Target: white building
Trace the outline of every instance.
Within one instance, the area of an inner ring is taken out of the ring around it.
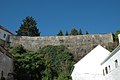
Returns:
[[[120,45],[118,45],[118,47],[110,54],[112,55],[110,55],[101,63],[103,70],[103,75],[105,79],[106,80],[120,80]]]
[[[119,40],[119,44],[111,53],[111,55],[110,55],[101,63],[102,67],[103,71],[102,69],[103,73],[103,75],[105,79],[106,80],[120,80],[120,33],[118,36]]]
[[[2,26],[0,24],[0,45],[4,45],[6,41],[7,43],[8,39],[9,41],[10,35],[13,35],[10,31],[6,29]]]
[[[74,69],[71,75],[72,76],[72,80],[104,80],[103,72],[102,71],[101,62],[107,58],[110,54],[110,52],[101,46],[99,45],[95,48],[83,58],[78,62],[74,65]]]

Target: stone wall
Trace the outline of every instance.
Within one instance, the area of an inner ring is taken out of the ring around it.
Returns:
[[[36,51],[34,50],[37,50],[42,47],[49,45],[64,45],[70,49],[72,53],[75,53],[73,54],[77,57],[82,57],[87,53],[92,50],[95,46],[99,44],[103,45],[107,45],[108,43],[112,43],[113,41],[113,39],[112,34],[95,34],[91,35],[85,35],[69,36],[48,36],[42,37],[44,36],[36,37],[20,36],[11,36],[10,40],[11,44],[10,44],[12,47],[18,45],[22,45],[27,49]]]

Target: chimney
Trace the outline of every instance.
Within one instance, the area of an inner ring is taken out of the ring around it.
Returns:
[[[118,39],[120,45],[120,34],[118,34]]]

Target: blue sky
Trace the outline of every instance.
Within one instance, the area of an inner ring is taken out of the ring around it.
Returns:
[[[74,27],[79,30],[81,28],[84,34],[86,30],[87,31],[92,34],[105,33],[115,32],[116,30],[120,30],[120,0],[0,0],[0,25],[1,25],[8,29],[16,35],[15,30],[16,32],[19,28],[21,24],[23,19],[27,16],[32,16],[37,22],[37,26],[41,32],[41,35],[44,36],[54,36],[59,32],[57,31],[61,30],[65,33],[67,29],[68,33]]]

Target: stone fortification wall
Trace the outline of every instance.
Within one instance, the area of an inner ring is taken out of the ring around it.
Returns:
[[[82,54],[82,56],[86,53],[87,53],[94,48],[92,47],[99,44],[103,45],[101,44],[104,44],[105,45],[114,41],[113,40],[112,34],[94,34],[92,35],[85,35],[69,36],[49,36],[41,37],[43,36],[38,37],[34,37],[22,36],[11,36],[10,40],[11,44],[10,44],[11,46],[22,45],[27,49],[32,50],[37,50],[42,47],[49,45],[64,45],[66,46],[76,55]]]

